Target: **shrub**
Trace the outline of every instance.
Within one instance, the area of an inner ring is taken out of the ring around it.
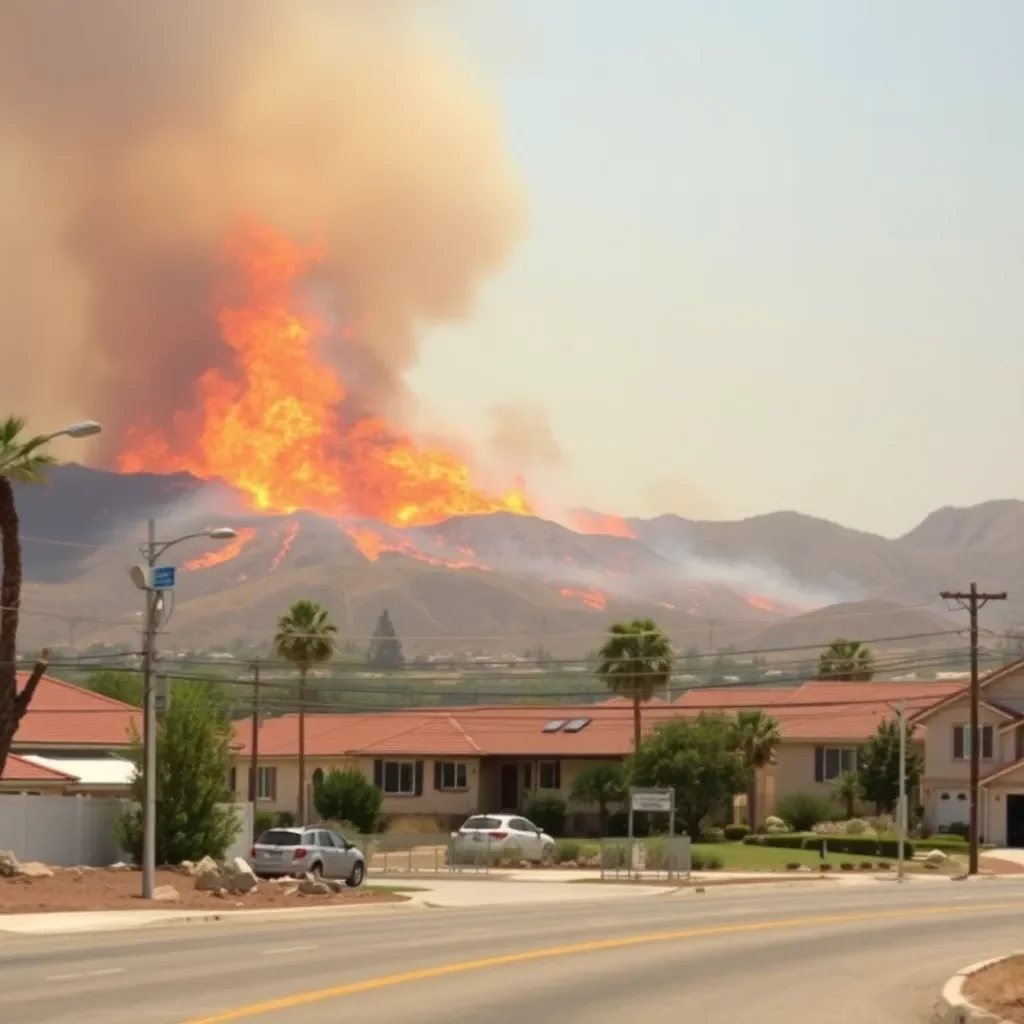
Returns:
[[[958,836],[939,835],[929,837],[918,841],[919,845],[922,849],[937,849],[944,852],[961,853],[966,853],[968,850],[968,844]]]
[[[323,820],[347,821],[352,823],[364,834],[373,833],[378,826],[383,793],[373,785],[360,770],[337,771],[333,769],[324,776],[319,786],[315,787],[313,796],[315,808]]]
[[[820,852],[824,846],[829,853],[862,855],[869,857],[887,857],[895,859],[898,855],[898,841],[895,839],[859,836],[836,836],[811,833],[793,833],[786,835],[750,836],[743,842],[777,848],[804,849]],[[904,856],[908,859],[912,858],[914,849],[911,843],[904,843]]]
[[[605,870],[613,870],[626,868],[629,863],[629,849],[626,843],[607,843],[602,845],[600,857],[601,861],[601,867]]]
[[[883,862],[878,862],[876,866],[878,870],[889,870],[891,866],[889,862],[881,861]]]
[[[791,871],[796,871],[800,869],[801,865],[796,862],[790,862],[786,864],[786,870]]]
[[[790,825],[780,817],[770,816],[765,819],[764,828],[764,832],[770,834],[781,834],[791,831]]]
[[[833,867],[832,863],[826,862],[822,862],[820,865],[820,869],[822,872],[827,871],[831,871]]]
[[[869,871],[873,869],[873,864],[869,861],[862,861],[859,866],[861,870]]]
[[[276,818],[276,827],[288,828],[293,827],[295,823],[295,817],[293,813],[288,811],[282,811],[277,813]]]
[[[808,792],[796,792],[783,796],[777,803],[777,810],[780,817],[791,824],[792,828],[798,832],[808,831],[821,822],[835,819],[837,813],[827,798]]]
[[[721,869],[724,864],[723,860],[716,852],[710,852],[704,856],[704,862],[705,870],[713,871]]]
[[[257,838],[264,832],[274,828],[278,826],[278,816],[273,812],[260,810],[254,813],[253,820],[253,835]]]
[[[724,837],[727,841],[736,842],[744,840],[750,833],[750,829],[747,825],[741,824],[728,824],[723,830]]]
[[[868,821],[861,819],[852,819],[842,823],[843,831],[847,834],[853,836],[876,832]]]
[[[851,862],[841,862],[840,866],[841,870],[846,871],[854,871],[854,864]]]
[[[583,846],[579,841],[568,839],[560,839],[555,843],[554,855],[553,859],[556,864],[562,864],[570,861],[579,862],[583,851]]]
[[[691,850],[691,871],[702,871],[706,869],[707,859],[703,853]]]
[[[712,844],[724,842],[726,837],[724,829],[716,827],[711,827],[700,830],[700,842]]]
[[[542,830],[552,836],[557,837],[564,834],[568,811],[566,801],[556,796],[536,797],[526,808],[526,816]]]
[[[947,831],[948,835],[953,836],[957,836],[966,841],[969,837],[969,824],[962,822],[954,822],[948,826]]]

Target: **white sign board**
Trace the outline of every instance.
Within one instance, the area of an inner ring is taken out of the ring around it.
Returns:
[[[155,678],[154,691],[154,708],[159,713],[166,712],[169,706],[170,700],[170,682],[167,676],[159,675]]]
[[[630,793],[631,809],[636,812],[671,812],[673,808],[673,802],[674,792],[669,789],[632,789]]]

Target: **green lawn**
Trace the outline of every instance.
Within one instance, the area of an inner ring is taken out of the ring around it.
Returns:
[[[824,861],[816,851],[762,846],[726,842],[728,843],[694,844],[692,851],[707,857],[716,855],[722,862],[721,871],[786,871],[786,865],[792,863],[816,867]],[[895,867],[897,861],[881,858],[850,854],[828,853],[824,860],[837,870],[840,863],[887,863]],[[921,866],[908,860],[906,864],[908,869],[919,870]]]

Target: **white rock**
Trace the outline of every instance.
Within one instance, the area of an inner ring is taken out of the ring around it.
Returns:
[[[346,888],[345,882],[341,880],[329,880],[326,884],[333,893],[339,894],[344,892]]]
[[[109,865],[108,870],[113,871],[128,871],[132,870],[132,866],[124,861],[119,861]]]
[[[153,899],[157,901],[170,902],[175,902],[180,901],[181,897],[177,890],[172,885],[162,885],[155,888],[153,892]]]
[[[50,868],[43,864],[38,862],[26,862],[19,865],[19,875],[28,878],[41,879],[53,877],[55,873]]]
[[[303,880],[299,883],[298,890],[300,894],[309,896],[316,895],[325,895],[331,892],[330,886],[325,882],[308,878]]]
[[[5,877],[14,877],[19,874],[19,861],[13,852],[9,851],[0,851],[0,876]]]
[[[937,865],[942,863],[948,859],[946,854],[944,852],[937,849],[933,849],[926,854],[924,858],[924,863]]]

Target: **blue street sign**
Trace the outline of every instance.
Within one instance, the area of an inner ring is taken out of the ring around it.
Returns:
[[[153,567],[151,585],[153,590],[170,590],[174,588],[176,576],[176,567],[172,566]]]

